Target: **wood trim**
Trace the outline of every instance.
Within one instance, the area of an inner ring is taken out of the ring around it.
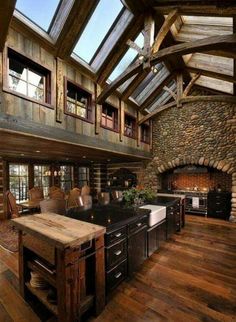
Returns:
[[[124,101],[123,103],[119,97],[120,116],[120,142],[124,141],[123,140],[124,130]]]
[[[100,114],[101,107],[102,106],[96,103],[97,99],[98,91],[98,87],[97,83],[94,83],[95,100],[95,135],[98,135],[100,132],[100,118],[101,112]]]
[[[172,57],[185,55],[190,53],[199,51],[200,52],[211,49],[220,48],[234,45],[236,42],[236,34],[231,35],[223,36],[217,36],[205,38],[204,39],[181,44],[174,45],[168,48],[164,48],[153,55],[150,62],[151,66],[155,65],[159,62]],[[109,85],[105,88],[98,98],[98,103],[104,102],[107,97],[117,88],[128,79],[142,70],[142,64],[140,61],[136,61],[129,67],[118,77]]]

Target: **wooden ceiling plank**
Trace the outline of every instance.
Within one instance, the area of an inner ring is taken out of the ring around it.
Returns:
[[[158,52],[163,41],[166,36],[170,30],[171,27],[176,20],[178,16],[178,10],[174,9],[168,15],[158,33],[155,39],[154,43],[152,47],[152,53],[154,53]]]
[[[153,55],[150,62],[152,66],[163,60],[177,55],[180,56],[191,53],[196,52],[200,52],[205,51],[211,49],[216,49],[229,47],[236,44],[236,34],[231,35],[211,37],[187,43],[180,44],[159,50],[156,54]],[[138,60],[130,66],[118,77],[109,85],[102,91],[98,98],[98,102],[99,104],[103,103],[108,96],[117,88],[128,79],[132,76],[141,71],[142,65]]]
[[[201,76],[202,75],[218,79],[225,81],[230,82],[235,84],[236,83],[236,79],[234,77],[230,76],[215,72],[216,71],[205,70],[200,68],[188,67],[187,65],[186,69],[191,73],[192,73],[196,74],[201,73]]]
[[[199,77],[200,77],[201,73],[200,72],[195,75],[194,76],[190,81],[184,90],[183,95],[182,97],[186,97],[190,92],[193,86]]]
[[[16,0],[3,0],[5,1],[0,1],[0,19],[1,23],[0,42],[0,52],[2,52],[4,48],[5,43],[7,38],[8,32],[9,27],[12,19],[15,6],[16,2]]]
[[[99,1],[100,0],[96,0],[92,1],[75,1],[66,20],[62,29],[58,37],[55,45],[57,49],[57,54],[60,58],[64,59],[68,57],[71,53],[75,45],[82,33],[88,21],[96,7]]]

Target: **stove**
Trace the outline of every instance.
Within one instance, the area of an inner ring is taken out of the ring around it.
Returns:
[[[174,193],[177,194],[185,194],[186,198],[186,202],[185,209],[186,212],[191,213],[207,215],[207,199],[208,193],[207,191],[185,190],[174,190]]]

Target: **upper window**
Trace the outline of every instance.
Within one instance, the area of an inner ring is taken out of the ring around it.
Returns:
[[[147,124],[141,124],[140,129],[141,127],[141,142],[149,144],[150,142],[150,126]]]
[[[28,97],[33,100],[40,101],[40,102],[49,104],[51,103],[50,82],[50,72],[46,69],[30,60],[15,52],[9,49],[8,54],[8,61],[9,66],[8,75],[8,83],[9,89],[14,91],[20,94]]]
[[[101,125],[106,128],[116,131],[118,131],[118,109],[110,105],[111,104],[104,103],[102,107],[102,114]]]
[[[48,30],[54,15],[60,2],[60,0],[49,0],[51,1],[39,0],[36,1],[32,0],[17,0],[16,7],[16,9],[22,13],[22,14],[35,23],[40,27],[46,31]]]
[[[86,26],[83,32],[74,49],[74,53],[78,55],[81,58],[89,64],[93,56],[111,27],[123,7],[123,6],[120,0],[100,0],[92,16]]]
[[[65,113],[74,116],[90,121],[92,121],[92,94],[83,89],[78,85],[70,81],[65,79],[65,88],[66,92],[65,99]]]
[[[127,136],[135,139],[136,137],[136,118],[128,114],[125,114],[125,121],[124,134]]]

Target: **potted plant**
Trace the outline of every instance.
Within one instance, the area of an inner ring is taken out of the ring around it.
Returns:
[[[127,203],[135,205],[140,205],[147,201],[148,201],[152,200],[155,196],[155,195],[152,190],[148,188],[144,188],[143,186],[138,186],[124,191],[123,194],[123,198]]]

